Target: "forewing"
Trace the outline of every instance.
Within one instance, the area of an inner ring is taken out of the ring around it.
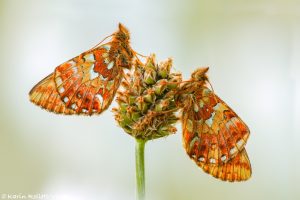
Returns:
[[[243,150],[250,133],[249,129],[246,125],[229,106],[218,97],[209,89],[203,86],[197,90],[186,99],[187,103],[186,102],[182,113],[183,131],[183,139],[185,148],[189,156],[198,163],[202,163],[202,167],[206,164],[221,165],[228,162]]]
[[[114,55],[110,55],[111,44],[106,44],[86,52],[58,66],[52,76],[56,92],[59,96],[61,102],[68,109],[63,112],[58,112],[56,113],[71,114],[86,114],[90,115],[94,114],[98,114],[107,109],[114,97],[123,76],[123,69],[116,64],[116,60]],[[39,105],[44,108],[44,105]],[[67,111],[72,109],[72,112]],[[53,110],[45,108],[50,111]]]

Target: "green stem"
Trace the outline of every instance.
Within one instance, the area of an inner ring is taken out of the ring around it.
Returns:
[[[147,140],[137,139],[136,140],[135,154],[136,164],[136,184],[137,200],[144,200],[145,198],[145,179],[144,160],[144,149],[146,141]]]

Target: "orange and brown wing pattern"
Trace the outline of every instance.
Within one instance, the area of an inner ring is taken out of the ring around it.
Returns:
[[[216,178],[220,179],[224,181],[228,181],[232,182],[237,181],[243,181],[248,180],[251,176],[252,172],[251,169],[251,165],[246,151],[244,147],[236,156],[231,159],[226,163],[222,164],[206,164],[199,162],[196,163],[207,173],[210,174]]]
[[[30,100],[37,105],[45,109],[56,113],[75,114],[75,111],[66,107],[64,103],[61,101],[60,96],[57,91],[57,89],[54,80],[54,74],[52,73],[37,84],[30,92]]]
[[[237,155],[241,156],[240,154],[243,150],[249,136],[250,132],[246,125],[229,106],[218,97],[209,89],[205,86],[201,86],[188,96],[182,113],[183,131],[183,138],[184,146],[189,156],[200,166],[207,172],[211,174],[209,170],[205,170],[203,166],[210,167],[214,166],[217,167],[233,162]]]
[[[30,93],[30,100],[34,103],[52,112],[66,114],[81,114],[86,115],[99,114],[108,108],[112,101],[123,77],[123,68],[130,68],[132,60],[134,54],[129,45],[129,33],[127,29],[120,24],[117,32],[112,35],[112,40],[105,44],[92,49],[81,54],[58,66],[53,73],[35,86]],[[54,109],[55,106],[44,106],[51,100],[52,96],[46,95],[51,93],[55,95],[56,102],[50,104],[64,105],[65,109],[59,110]],[[42,96],[45,103],[42,104],[37,101],[37,96]]]
[[[97,48],[90,52],[86,52],[79,56],[72,59],[56,68],[54,75],[56,88],[64,104],[69,108],[73,109],[76,113],[89,114],[101,113],[103,110],[107,109],[114,97],[123,76],[123,69],[116,64],[116,59],[110,57],[109,55],[111,46],[107,44]]]

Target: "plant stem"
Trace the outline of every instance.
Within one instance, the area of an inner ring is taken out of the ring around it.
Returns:
[[[136,163],[136,184],[137,200],[144,200],[145,198],[145,180],[144,161],[144,149],[146,141],[147,140],[140,139],[136,139],[135,155]]]

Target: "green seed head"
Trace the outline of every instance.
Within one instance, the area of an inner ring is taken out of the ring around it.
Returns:
[[[172,59],[168,59],[158,64],[156,63],[154,54],[148,57],[145,63],[141,63],[140,61],[136,61],[130,71],[126,75],[121,85],[122,87],[121,91],[117,93],[117,99],[118,107],[113,109],[117,123],[123,128],[125,132],[134,137],[139,139],[150,140],[166,136],[176,132],[174,125],[178,120],[178,118],[175,114],[177,107],[174,100],[174,96],[182,79],[180,73],[171,73]]]

